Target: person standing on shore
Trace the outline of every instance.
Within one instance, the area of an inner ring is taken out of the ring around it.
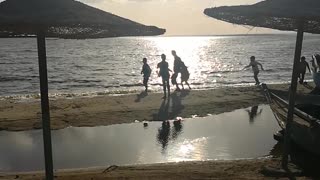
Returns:
[[[143,84],[145,87],[145,91],[147,94],[148,88],[148,81],[151,74],[151,69],[149,65],[147,63],[147,58],[143,58],[143,64],[141,74],[143,74]]]
[[[162,61],[159,64],[158,62],[157,68],[161,69],[160,70],[158,74],[159,78],[161,75],[163,86],[164,95],[163,99],[166,99],[167,96],[166,89],[168,89],[168,96],[170,96],[170,85],[169,81],[171,69],[170,71],[169,66],[167,61],[166,63],[166,56],[167,55],[163,54],[161,56]]]
[[[172,76],[172,82],[175,86],[176,84],[176,90],[179,91],[180,91],[180,89],[176,79],[177,79],[178,75],[181,71],[182,63],[183,63],[180,57],[177,55],[175,50],[171,50],[173,51],[171,52],[174,58],[174,68],[173,66],[174,74]]]
[[[258,80],[259,69],[258,65],[260,65],[262,71],[263,69],[264,71],[262,64],[255,60],[255,56],[251,56],[250,59],[250,63],[249,65],[244,67],[244,69],[245,69],[251,66],[254,74],[254,78],[256,83],[255,85],[259,85],[260,83],[259,78]]]
[[[304,83],[304,79],[306,71],[306,68],[308,68],[310,74],[311,72],[308,62],[307,63],[305,59],[307,59],[303,56],[302,55],[301,60],[299,66],[299,83],[302,84]]]

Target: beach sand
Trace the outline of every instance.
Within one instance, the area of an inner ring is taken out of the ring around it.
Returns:
[[[184,180],[189,179],[220,179],[229,180],[278,179],[297,179],[301,180],[308,179],[314,179],[317,177],[309,177],[298,171],[290,174],[285,172],[280,171],[280,167],[281,161],[276,158],[265,158],[263,159],[242,160],[226,161],[213,161],[191,162],[168,163],[162,164],[127,166],[112,166],[104,168],[93,168],[73,170],[66,170],[56,171],[54,176],[56,180],[91,180],[114,179],[127,179],[144,180],[149,179],[154,180],[171,179],[173,180],[180,179]],[[40,172],[33,172],[29,173],[0,174],[0,178],[7,179],[36,180],[41,180],[44,178],[44,174]],[[294,167],[291,163],[289,167]]]
[[[266,100],[261,91],[260,87],[251,86],[249,87],[228,87],[220,89],[200,90],[185,91],[172,94],[168,108],[167,117],[163,117],[162,113],[166,106],[163,102],[161,93],[151,93],[144,97],[138,96],[135,94],[116,96],[81,97],[70,99],[56,99],[50,101],[51,113],[52,120],[51,124],[53,129],[58,129],[70,126],[95,126],[125,123],[131,123],[136,120],[145,121],[159,120],[163,118],[173,119],[177,117],[187,118],[193,115],[204,116],[208,114],[216,114],[261,104],[267,104]],[[91,169],[66,170],[55,172],[55,179],[76,179],[80,180],[87,179],[199,179],[290,179],[282,174],[264,174],[262,170],[267,166],[281,167],[279,158],[264,158],[262,159],[223,161],[212,161],[172,163],[145,165],[127,166],[112,166],[110,167]],[[10,100],[0,101],[0,129],[14,131],[36,129],[41,128],[40,113],[40,101],[28,102],[21,102]],[[8,174],[0,173],[0,179],[43,179],[43,172],[31,172],[29,173],[16,173]],[[270,85],[269,87],[286,90],[288,89],[288,85],[284,84],[278,85]],[[298,92],[302,93],[311,92],[310,88],[299,85]],[[296,179],[310,179],[307,177],[301,176]]]
[[[248,87],[227,87],[219,89],[201,90],[196,90],[177,92],[172,93],[169,104],[161,99],[163,94],[159,93],[149,93],[146,97],[144,93],[115,96],[78,97],[70,99],[50,99],[51,129],[59,129],[71,126],[75,127],[86,126],[102,126],[114,124],[128,123],[132,123],[136,120],[141,121],[151,121],[169,119],[174,119],[177,117],[187,118],[193,115],[201,116],[205,116],[209,114],[216,114],[233,111],[233,110],[267,103],[265,98],[262,93],[260,87],[254,86]],[[3,100],[0,103],[0,130],[19,131],[24,130],[37,129],[41,128],[41,117],[40,100],[29,102],[25,101]],[[278,85],[270,85],[270,87],[277,89],[288,89],[288,85],[282,84]],[[299,86],[299,92],[309,92],[311,90],[303,86]]]

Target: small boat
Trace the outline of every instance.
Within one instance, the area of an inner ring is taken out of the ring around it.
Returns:
[[[320,95],[304,94],[297,94],[296,98],[294,111],[293,122],[291,126],[291,130],[290,137],[293,142],[302,148],[307,151],[315,154],[320,155]],[[285,131],[289,104],[288,100],[289,98],[289,93],[285,91],[278,90],[268,89],[267,85],[263,84],[262,88],[278,123],[284,132]]]

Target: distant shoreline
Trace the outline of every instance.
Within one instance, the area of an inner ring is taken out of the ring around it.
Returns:
[[[294,32],[288,32],[284,33],[264,33],[258,34],[260,33],[254,34],[221,34],[213,35],[215,34],[209,35],[167,35],[149,36],[132,36],[114,37],[104,37],[107,38],[118,38],[143,37],[224,37],[231,36],[229,37],[244,36],[294,36],[297,34]],[[9,38],[36,38],[36,35],[32,35],[28,36],[0,36],[0,39]],[[320,36],[320,35],[316,34],[306,34],[306,36]],[[71,38],[47,37],[50,38],[69,39]],[[89,39],[105,39],[103,38],[86,38]],[[73,39],[72,37],[71,39]]]

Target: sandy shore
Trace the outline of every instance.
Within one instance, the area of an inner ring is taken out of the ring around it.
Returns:
[[[122,123],[130,123],[136,120],[145,120],[150,121],[165,118],[173,119],[176,117],[189,117],[193,115],[205,116],[208,114],[215,114],[267,103],[259,87],[252,86],[250,87],[232,87],[220,89],[204,90],[196,90],[180,92],[172,94],[170,102],[161,100],[162,94],[152,93],[144,97],[136,95],[85,97],[70,99],[58,99],[50,101],[52,122],[52,128],[57,129],[69,126],[91,126],[106,125]],[[59,171],[55,172],[55,179],[63,180],[76,179],[80,180],[89,179],[181,179],[290,179],[287,173],[265,173],[265,167],[280,167],[280,160],[276,158],[265,158],[263,159],[223,161],[185,162],[147,165],[127,166],[113,166],[104,168],[69,170]],[[23,130],[36,129],[41,127],[40,114],[40,101],[30,102],[0,101],[0,129],[11,130]],[[30,173],[16,173],[8,174],[0,173],[0,179],[28,179],[32,180],[43,179],[43,172],[32,172]],[[310,87],[299,86],[299,93],[311,92]],[[287,84],[269,86],[276,89],[289,89]],[[303,179],[313,179],[299,174],[295,174],[290,178]]]
[[[235,180],[272,179],[316,179],[317,176],[312,178],[307,176],[299,170],[292,173],[288,173],[280,169],[281,162],[279,159],[267,158],[263,159],[244,160],[226,161],[215,161],[193,162],[168,163],[164,164],[143,165],[131,166],[112,166],[104,168],[96,168],[86,169],[70,170],[56,171],[54,177],[58,180],[85,180],[89,179],[94,180],[101,179],[134,179],[139,180],[150,179],[154,180],[171,179],[216,179]],[[44,178],[44,174],[40,172],[34,172],[30,173],[22,173],[0,174],[0,179],[10,179],[33,180],[41,180]],[[295,166],[290,165],[290,167],[295,167]],[[289,169],[294,170],[294,168]]]
[[[168,119],[173,119],[177,117],[189,118],[193,115],[204,116],[208,114],[216,114],[266,103],[266,99],[261,92],[260,88],[255,86],[248,87],[229,87],[218,89],[185,91],[172,93],[171,97],[169,101],[162,101],[162,93],[135,94],[116,96],[79,97],[71,99],[58,99],[50,100],[51,118],[51,129],[59,129],[71,126],[95,126],[116,124],[125,123],[131,123],[136,120],[143,121],[150,121]],[[0,102],[0,130],[6,130],[15,131],[35,129],[41,128],[41,118],[40,101],[26,102],[19,102],[11,100],[4,100]],[[270,87],[278,89],[288,89],[288,85],[282,84],[278,85],[270,85]],[[303,86],[299,86],[299,92],[308,92],[311,90]]]

